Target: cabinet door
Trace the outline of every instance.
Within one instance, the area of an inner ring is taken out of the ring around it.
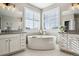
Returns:
[[[14,52],[20,50],[20,38],[18,37],[12,37],[14,38],[10,38],[10,52]]]
[[[79,53],[79,40],[78,42],[79,38],[77,39],[78,38],[73,38],[71,42],[71,47],[70,47],[73,52],[75,52]]]
[[[3,55],[8,53],[9,51],[9,40],[7,39],[0,39],[0,55]]]
[[[77,35],[76,35],[72,34],[74,35],[69,35],[68,37],[70,44],[67,46],[69,46],[68,50],[77,54],[79,54],[79,36]]]
[[[66,48],[67,50],[68,46],[68,41],[67,34],[61,34],[60,37],[60,44],[59,42],[60,47]]]

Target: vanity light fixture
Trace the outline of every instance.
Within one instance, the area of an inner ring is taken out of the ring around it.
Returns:
[[[0,3],[0,7],[4,8],[3,9],[7,8],[8,10],[12,9],[14,12],[15,8],[15,5],[10,3]]]
[[[0,3],[0,8],[3,8],[3,10],[6,6],[2,3]]]
[[[79,3],[72,3],[72,9],[79,9]]]

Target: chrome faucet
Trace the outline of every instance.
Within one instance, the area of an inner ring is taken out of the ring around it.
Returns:
[[[40,30],[40,34],[43,35],[47,34],[46,33],[46,31],[42,30]]]

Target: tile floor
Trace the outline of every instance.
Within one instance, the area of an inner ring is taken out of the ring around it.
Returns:
[[[60,51],[58,47],[55,48],[57,49],[47,51],[43,51],[33,50],[26,48],[26,50],[12,55],[13,56],[74,56],[72,55],[71,54]]]

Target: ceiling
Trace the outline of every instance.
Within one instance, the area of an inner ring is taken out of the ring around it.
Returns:
[[[45,8],[55,3],[30,3],[30,4],[35,6],[41,9]]]

